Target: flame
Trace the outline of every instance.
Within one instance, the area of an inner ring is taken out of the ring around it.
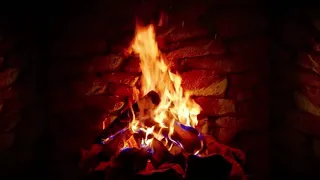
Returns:
[[[168,142],[168,139],[174,142],[173,137],[175,123],[178,122],[186,126],[194,127],[198,124],[197,116],[201,110],[200,106],[190,98],[190,93],[184,92],[181,86],[182,79],[179,75],[171,72],[165,62],[165,57],[161,52],[158,47],[156,40],[154,25],[142,26],[137,25],[136,29],[136,33],[129,51],[138,55],[140,59],[140,67],[142,71],[141,84],[141,91],[142,95],[145,95],[151,91],[157,92],[160,97],[160,102],[158,106],[154,107],[152,106],[151,101],[144,101],[138,105],[140,110],[137,116],[134,116],[129,128],[135,133],[141,131],[145,132],[145,136],[141,144],[150,147],[154,138],[160,141]],[[146,126],[145,122],[151,119],[155,124],[151,127]],[[167,137],[163,136],[163,131],[168,132]],[[134,115],[133,110],[132,113]]]

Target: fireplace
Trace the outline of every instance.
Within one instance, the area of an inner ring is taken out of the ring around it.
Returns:
[[[318,74],[319,32],[317,28],[319,16],[312,10],[292,10],[279,4],[265,3],[248,2],[164,1],[101,1],[90,2],[57,2],[56,11],[41,10],[23,15],[8,13],[8,18],[3,18],[4,29],[0,31],[0,151],[1,166],[0,177],[4,179],[24,178],[63,179],[145,179],[157,177],[176,179],[195,179],[195,172],[218,179],[266,179],[298,177],[313,178],[318,176],[316,171],[319,166],[319,145]],[[131,173],[130,177],[123,176]]]

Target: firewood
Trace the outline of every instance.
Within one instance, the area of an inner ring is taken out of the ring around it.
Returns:
[[[167,148],[163,145],[164,144],[156,139],[155,138],[152,142],[153,143],[151,145],[153,153],[152,151],[151,163],[152,163],[154,167],[158,167],[164,163],[170,160],[173,156],[169,153]]]
[[[146,167],[148,159],[150,158],[150,154],[148,150],[149,149],[143,148],[139,149],[133,148],[129,148],[121,151],[119,155],[115,158],[112,161],[111,165],[107,167],[105,179],[108,180],[128,179],[133,179],[135,173],[136,173],[142,170]]]
[[[135,179],[138,180],[150,180],[157,179],[176,180],[182,180],[184,175],[184,171],[181,167],[180,165],[176,164],[175,164],[168,163],[164,164],[157,169],[151,170],[145,170],[140,172],[136,174]]]
[[[174,127],[174,133],[173,137],[175,141],[176,139],[183,147],[186,152],[190,153],[194,153],[202,148],[202,143],[200,139],[199,138],[199,132],[195,129],[194,128],[185,126],[179,123],[176,123]]]
[[[98,144],[103,142],[103,139],[105,139],[121,130],[121,129],[125,128],[129,126],[129,123],[132,118],[132,113],[130,109],[130,107],[125,107],[122,112],[109,126],[105,128],[101,134],[95,141],[95,143],[99,143]],[[135,113],[139,111],[139,109],[138,105],[139,101],[143,101],[145,99],[151,99],[152,102],[156,105],[160,102],[160,98],[156,92],[150,91],[152,92],[150,92],[135,103],[131,105]]]
[[[123,147],[124,147],[124,143],[127,139],[127,137],[131,135],[131,132],[127,129],[129,128],[126,128],[122,130],[113,135],[108,137],[104,142],[105,145],[104,145],[101,153],[107,157],[110,157],[115,155],[119,152],[120,152]]]
[[[221,180],[227,180],[230,174],[232,167],[231,163],[230,163],[221,156],[222,155],[217,155],[213,155],[205,157],[199,157],[194,155],[190,155],[188,159],[188,166],[186,172],[186,179],[189,180],[194,180],[199,179],[199,175],[201,174],[201,176],[206,177],[213,177],[214,179]]]

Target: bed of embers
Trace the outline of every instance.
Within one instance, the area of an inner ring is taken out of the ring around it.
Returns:
[[[128,106],[112,124],[105,128],[89,150],[82,150],[81,160],[79,164],[81,170],[87,174],[92,179],[96,178],[110,180],[149,179],[153,178],[182,179],[195,179],[201,176],[210,177],[214,179],[246,179],[243,168],[245,161],[245,156],[242,151],[219,143],[210,135],[202,134],[200,129],[197,128],[198,116],[201,111],[201,107],[191,99],[192,95],[181,88],[181,78],[178,73],[172,73],[166,64],[166,58],[160,51],[157,44],[153,25],[143,26],[137,25],[136,34],[131,45],[126,51],[128,56],[134,56],[140,59],[140,65],[142,72],[141,81],[141,85],[128,104]]]

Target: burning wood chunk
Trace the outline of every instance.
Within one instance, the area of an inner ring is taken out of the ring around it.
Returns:
[[[11,85],[15,82],[18,77],[19,73],[19,70],[15,68],[9,68],[0,73],[0,89],[7,87]]]
[[[307,96],[310,101],[316,105],[320,105],[320,89],[316,87],[308,86],[307,85],[302,87],[301,88],[301,92]]]
[[[201,42],[198,44],[194,43],[194,45],[192,46],[184,47],[171,52],[167,54],[167,61],[166,63],[169,68],[174,67],[174,65],[179,59],[188,58],[192,57],[209,55],[214,54],[223,54],[225,51],[225,47],[219,41],[215,40],[209,40],[205,42]]]
[[[175,26],[177,27],[173,27],[162,33],[160,31],[158,38],[160,37],[164,39],[166,43],[169,43],[181,41],[189,39],[192,39],[206,36],[207,34],[208,36],[208,30],[199,26]]]
[[[139,180],[151,180],[155,179],[178,180],[182,180],[184,175],[184,170],[179,165],[175,164],[165,163],[167,164],[164,164],[157,169],[149,170],[145,170],[140,172],[136,174],[136,179]]]
[[[103,79],[109,82],[121,84],[125,84],[130,86],[134,86],[137,82],[139,78],[140,77],[133,73],[123,72],[113,72],[115,73],[107,74],[103,75]]]
[[[301,109],[301,110],[312,114],[316,116],[320,116],[320,108],[310,102],[310,101],[306,96],[301,93],[297,92],[295,92],[294,96],[295,102],[299,109]]]
[[[139,58],[129,58],[127,61],[125,66],[124,69],[126,72],[139,73],[141,72],[140,66],[140,62]]]
[[[245,35],[252,33],[262,32],[267,29],[268,24],[268,20],[262,13],[255,10],[248,10],[246,11],[240,8],[227,8],[229,9],[224,9],[220,14],[219,12],[217,16],[215,19],[214,25],[219,35],[220,36],[224,38],[230,38],[237,37]]]
[[[307,69],[309,69],[313,71],[318,74],[320,74],[320,56],[319,56],[315,54],[303,52],[299,54],[298,63],[303,67]]]
[[[294,111],[295,112],[290,112],[288,116],[288,125],[299,131],[304,133],[310,135],[320,138],[320,119],[319,117],[306,112]]]
[[[244,58],[239,55],[209,55],[207,56],[203,56],[184,59],[181,61],[181,65],[183,68],[194,69],[204,69],[213,70],[223,74],[231,72],[234,73],[242,72],[246,70],[250,67],[250,64],[245,62],[247,61]]]
[[[172,158],[172,156],[167,149],[161,142],[157,140],[155,138],[152,142],[151,146],[153,150],[152,156],[151,158],[151,162],[153,165],[153,166],[157,168],[158,167],[168,161]]]
[[[107,128],[117,117],[116,115],[107,114],[103,114],[102,116],[103,122],[103,129]]]
[[[112,96],[89,96],[87,97],[86,98],[86,104],[91,107],[93,107],[104,110],[108,112],[114,112],[120,110],[125,105],[124,100],[118,97]]]
[[[235,107],[235,103],[233,100],[225,99],[218,99],[214,97],[196,97],[195,100],[202,108],[202,114],[210,115],[215,116],[220,116],[229,114],[233,114],[236,112]]]
[[[186,152],[190,153],[194,153],[202,148],[203,144],[203,143],[199,137],[199,132],[195,129],[194,128],[185,126],[181,124],[175,124],[173,137],[176,140],[180,143]]]
[[[216,179],[221,180],[225,180],[229,178],[231,171],[232,167],[231,163],[230,163],[224,159],[221,155],[213,155],[206,157],[200,157],[193,155],[192,155],[188,157],[188,165],[186,173],[186,179],[191,180],[195,180],[199,179],[199,175],[201,174],[201,176],[205,177],[209,177],[213,176],[215,180]]]
[[[106,41],[99,39],[91,39],[89,40],[84,40],[80,42],[72,41],[74,42],[68,41],[64,42],[60,42],[58,41],[53,43],[52,48],[51,50],[54,56],[67,57],[75,57],[79,56],[97,54],[101,54],[105,52],[107,48],[107,46]]]
[[[214,71],[196,70],[192,70],[194,71],[189,71],[182,74],[181,73],[182,83],[181,85],[185,91],[189,91],[192,95],[199,96],[210,96],[210,95],[219,97],[223,97],[225,92],[227,88],[227,79],[219,76],[215,75]]]
[[[102,140],[104,145],[101,151],[101,156],[106,158],[110,158],[119,154],[123,148],[127,148],[125,147],[125,143],[127,140],[132,134],[127,128],[125,128],[112,135],[107,138]]]

